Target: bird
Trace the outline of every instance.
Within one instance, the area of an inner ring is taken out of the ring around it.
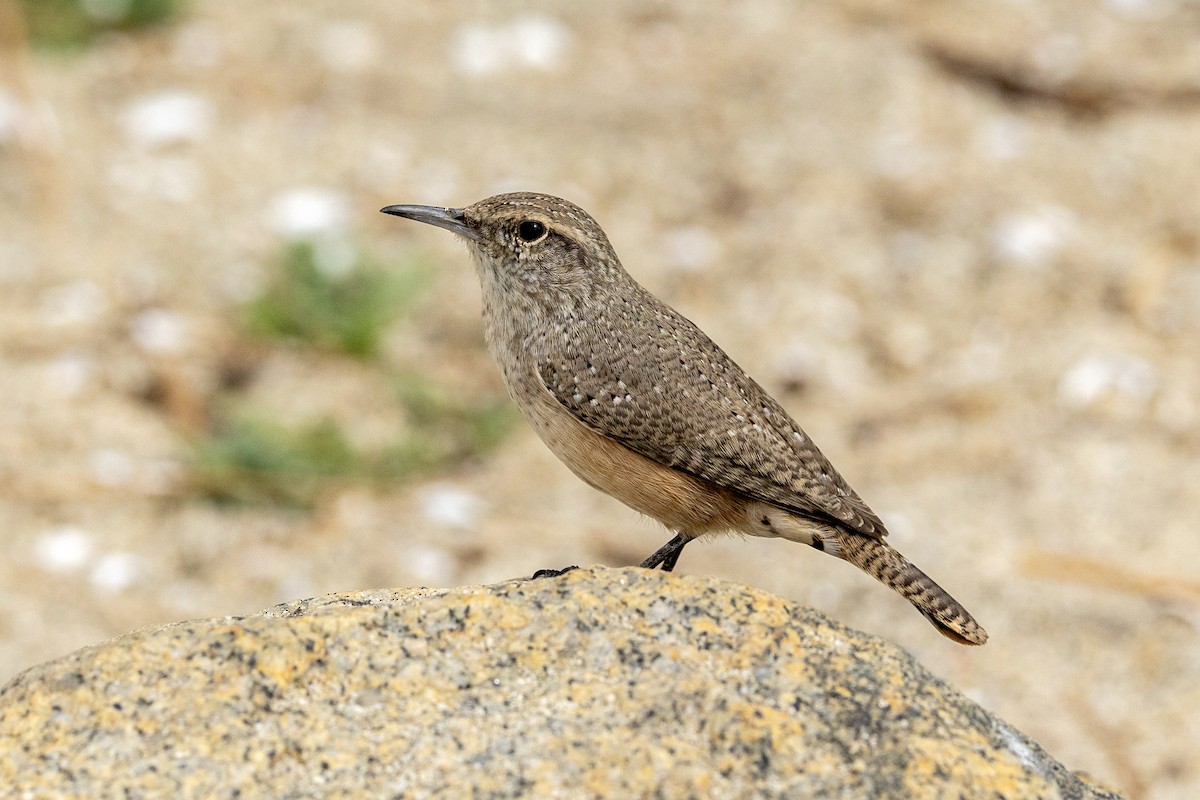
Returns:
[[[960,644],[983,645],[989,635],[960,603],[888,543],[885,524],[856,493],[788,412],[695,324],[644,288],[625,270],[603,229],[589,213],[567,200],[531,191],[499,194],[461,208],[420,205],[389,205],[381,212],[447,229],[467,243],[481,286],[485,340],[511,398],[540,439],[580,479],[666,526],[675,535],[639,565],[672,572],[686,544],[699,537],[727,531],[794,541],[849,562],[905,597],[941,634]]]

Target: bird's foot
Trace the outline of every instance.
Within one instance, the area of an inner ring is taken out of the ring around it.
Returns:
[[[537,571],[531,576],[531,580],[543,578],[548,578],[557,577],[571,571],[579,569],[578,565],[573,565],[560,569],[542,569]]]

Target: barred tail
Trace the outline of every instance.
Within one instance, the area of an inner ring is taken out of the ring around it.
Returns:
[[[987,633],[961,605],[934,581],[883,540],[845,532],[837,537],[837,549],[840,556],[893,589],[906,599],[944,635],[964,645],[983,645],[988,639]]]

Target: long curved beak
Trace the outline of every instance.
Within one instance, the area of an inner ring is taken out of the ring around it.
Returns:
[[[463,209],[416,205],[391,205],[381,209],[382,213],[398,216],[433,225],[445,229],[469,239],[477,241],[482,237],[479,232],[467,224]]]

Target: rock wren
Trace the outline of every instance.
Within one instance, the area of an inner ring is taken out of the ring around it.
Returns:
[[[856,494],[788,413],[695,325],[648,292],[625,271],[601,227],[589,214],[570,202],[542,194],[510,192],[459,209],[414,205],[390,205],[381,211],[448,229],[466,240],[481,281],[486,340],[508,390],[526,420],[554,454],[587,483],[660,522],[677,535],[640,565],[672,571],[684,546],[694,538],[724,530],[795,541],[850,562],[905,597],[944,635],[962,644],[985,644],[988,634],[956,600],[885,541],[887,531],[877,515]]]

